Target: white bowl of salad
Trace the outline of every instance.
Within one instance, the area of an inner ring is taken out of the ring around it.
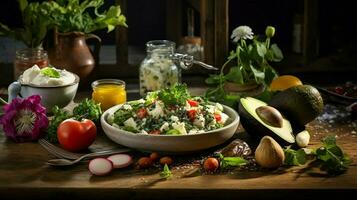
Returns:
[[[147,151],[154,151],[172,153],[181,153],[197,151],[209,148],[223,143],[232,137],[236,131],[239,124],[239,116],[235,110],[227,106],[216,103],[209,102],[200,97],[191,97],[188,93],[185,85],[179,84],[173,87],[150,93],[143,99],[128,102],[124,104],[117,105],[105,111],[101,118],[101,124],[105,133],[110,139],[119,144],[136,149]]]

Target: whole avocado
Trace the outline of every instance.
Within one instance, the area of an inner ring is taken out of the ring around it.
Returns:
[[[318,90],[314,87],[310,85],[300,85],[298,86],[292,87],[281,92],[272,97],[272,99],[267,104],[277,109],[283,113],[289,120],[299,126],[303,126],[315,119],[318,115],[322,113],[324,107],[323,100]]]

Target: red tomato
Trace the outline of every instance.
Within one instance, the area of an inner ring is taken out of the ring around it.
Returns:
[[[146,109],[144,108],[140,108],[139,110],[138,108],[137,115],[140,119],[141,119],[146,117],[148,113]]]
[[[147,133],[149,134],[157,135],[161,134],[161,131],[160,130],[152,130]]]
[[[215,120],[218,121],[216,122],[221,121],[221,115],[219,114],[214,114]]]
[[[188,109],[187,114],[190,120],[194,120],[196,115],[196,112],[198,111],[194,110],[189,110]]]
[[[187,102],[191,105],[189,106],[195,107],[199,105],[199,102],[194,100],[187,100]]]
[[[89,147],[94,141],[96,137],[96,134],[97,130],[95,125],[93,121],[86,119],[82,120],[81,122],[73,119],[69,119],[65,120],[58,126],[57,133],[58,140],[62,147],[67,150],[75,152],[83,150]]]

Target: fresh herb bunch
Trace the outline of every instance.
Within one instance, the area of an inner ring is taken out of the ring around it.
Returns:
[[[205,82],[210,85],[217,85],[217,87],[212,89],[207,90],[205,96],[211,100],[220,102],[232,106],[240,97],[239,95],[226,92],[223,85],[228,82],[239,84],[244,84],[255,83],[269,85],[273,79],[277,76],[277,73],[269,63],[270,62],[280,62],[283,58],[283,54],[277,44],[271,44],[271,39],[275,34],[275,28],[271,26],[266,26],[265,36],[254,36],[251,28],[247,26],[240,26],[233,30],[231,37],[237,44],[236,49],[231,51],[227,60],[223,65],[219,74],[210,75]],[[225,74],[224,70],[227,65],[233,65],[227,74]]]
[[[125,16],[121,12],[120,5],[112,6],[107,10],[101,13],[98,11],[103,9],[104,0],[57,0],[53,1],[44,2],[44,5],[47,11],[48,20],[57,27],[59,32],[63,32],[80,31],[85,33],[89,33],[98,30],[102,29],[107,28],[108,32],[112,31],[117,26],[122,26],[127,27],[126,20]]]
[[[319,166],[321,170],[326,172],[331,175],[337,175],[343,173],[347,170],[349,165],[351,161],[347,154],[345,154],[341,148],[337,145],[336,141],[336,137],[332,135],[322,138],[322,146],[316,149],[311,150],[310,154],[311,158],[309,158],[309,154],[306,153],[303,149],[295,150],[288,148],[284,150],[286,158],[285,161],[285,165],[289,165],[291,166],[298,165],[302,165],[306,164],[309,160],[311,161],[310,165]]]
[[[52,108],[53,117],[50,121],[50,123],[47,129],[47,133],[46,138],[49,141],[53,143],[58,143],[57,134],[57,129],[60,123],[67,119],[72,118],[79,120],[85,119],[89,119],[96,123],[96,125],[99,121],[100,117],[102,113],[100,106],[100,104],[96,104],[93,100],[86,99],[82,101],[73,109],[73,114],[71,114],[67,111],[63,109],[60,109],[57,105]]]
[[[6,25],[0,23],[0,36],[6,36],[21,41],[28,47],[32,48],[36,48],[40,47],[47,33],[48,27],[51,25],[47,18],[44,7],[44,3],[32,2],[30,3],[26,0],[18,0],[19,8],[21,12],[22,17],[23,27],[19,28],[12,29]]]
[[[190,97],[189,93],[188,93],[186,84],[175,84],[174,86],[160,90],[158,94],[158,98],[163,101],[166,105],[174,106],[175,105],[179,106],[183,106],[187,103],[186,102]]]

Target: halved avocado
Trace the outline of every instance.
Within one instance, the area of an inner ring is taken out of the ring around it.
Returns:
[[[272,126],[265,122],[260,118],[256,112],[256,109],[262,106],[267,106],[267,103],[251,97],[240,98],[239,111],[242,125],[244,128],[250,135],[260,138],[266,135],[272,136],[275,140],[281,144],[290,144],[295,143],[295,138],[293,134],[293,130],[291,124],[287,119],[283,117],[282,124],[281,128]]]

